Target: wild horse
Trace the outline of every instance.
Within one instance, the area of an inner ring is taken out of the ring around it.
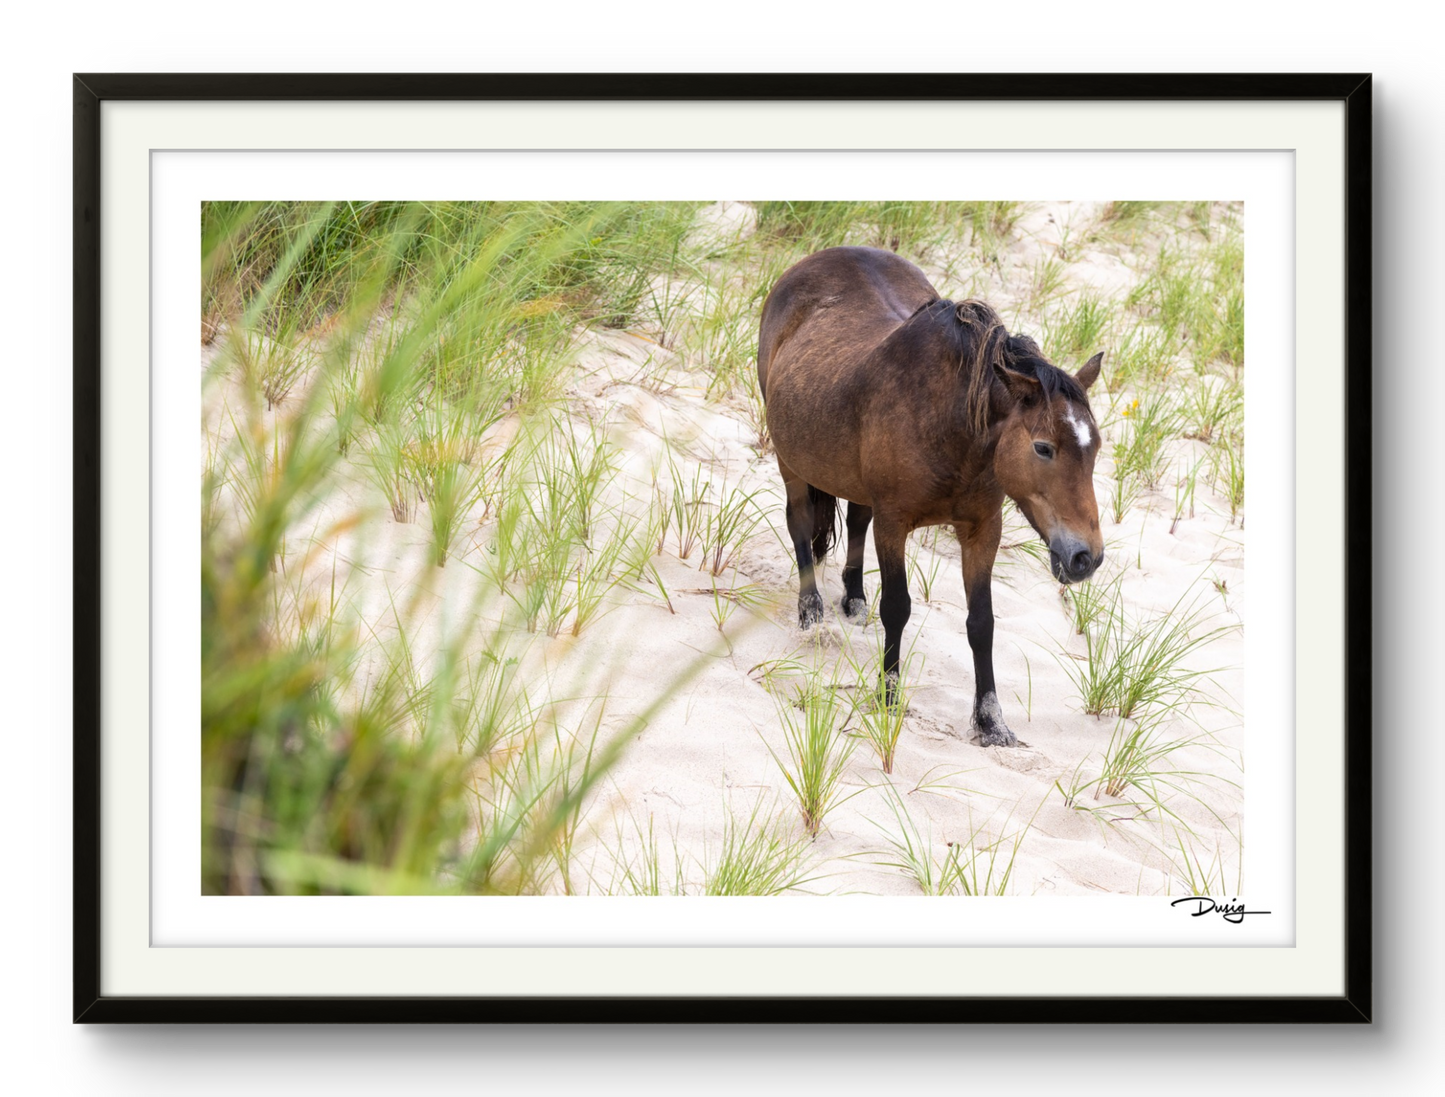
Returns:
[[[800,573],[799,621],[805,629],[823,618],[813,565],[834,545],[838,498],[847,500],[843,610],[850,618],[866,613],[863,572],[864,537],[871,521],[881,580],[879,613],[886,636],[882,670],[889,704],[896,698],[901,634],[911,610],[905,566],[905,538],[921,526],[952,525],[961,548],[968,635],[976,672],[972,727],[984,746],[1016,746],[997,699],[992,658],[991,572],[1001,537],[1003,499],[1010,497],[1048,547],[1051,572],[1062,584],[1088,580],[1104,558],[1092,474],[1101,439],[1085,393],[1101,372],[1102,352],[1072,375],[1051,364],[1031,337],[1009,334],[993,309],[979,300],[944,300],[917,267],[889,251],[844,246],[818,252],[785,271],[765,300],[761,322],[757,373],[787,498],[786,517]]]

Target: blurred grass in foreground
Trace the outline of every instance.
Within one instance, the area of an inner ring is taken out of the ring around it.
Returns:
[[[361,640],[333,590],[321,603],[298,580],[294,607],[280,611],[285,584],[308,567],[288,541],[332,490],[338,465],[355,445],[375,461],[394,438],[410,463],[407,482],[425,484],[440,564],[458,517],[452,511],[476,502],[473,445],[504,414],[537,422],[554,402],[574,323],[621,321],[636,308],[652,270],[673,255],[692,219],[693,205],[306,203],[212,203],[202,207],[202,338],[221,343],[207,386],[237,381],[243,407],[227,409],[234,436],[223,452],[210,452],[203,479],[202,600],[203,890],[208,893],[511,892],[540,889],[571,817],[629,734],[599,744],[595,725],[582,762],[552,713],[497,670],[515,664],[503,629],[468,666],[459,661],[468,636],[452,638],[423,671],[407,648],[409,606],[396,609],[399,642],[384,652],[382,673],[354,682]],[[361,520],[360,515],[316,532],[307,558]],[[436,503],[450,491],[451,510]]]

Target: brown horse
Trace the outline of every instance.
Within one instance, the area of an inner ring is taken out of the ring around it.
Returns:
[[[1091,472],[1101,441],[1085,392],[1099,375],[1103,354],[1097,354],[1073,376],[1050,364],[1032,338],[1008,334],[996,313],[983,302],[943,300],[918,267],[888,251],[841,246],[811,255],[782,274],[763,306],[758,361],[759,382],[787,496],[786,517],[800,572],[799,621],[804,629],[821,620],[824,611],[812,566],[833,546],[838,498],[847,500],[843,611],[851,617],[866,613],[862,568],[865,535],[871,520],[881,579],[880,616],[886,634],[882,672],[889,704],[896,698],[900,640],[911,609],[905,566],[905,538],[920,527],[951,524],[961,547],[969,640],[975,667],[974,730],[984,746],[1016,746],[996,697],[992,658],[991,572],[1001,537],[1003,499],[1010,496],[1049,549],[1051,573],[1063,584],[1087,580],[1104,557]]]

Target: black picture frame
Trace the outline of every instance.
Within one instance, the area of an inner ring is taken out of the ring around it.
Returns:
[[[74,674],[73,1020],[78,1023],[227,1022],[558,1022],[769,1023],[807,1017],[810,1022],[982,1022],[1369,1023],[1372,1013],[1371,505],[1372,185],[1371,76],[1363,74],[1033,74],[1024,83],[1003,74],[576,74],[111,74],[77,74],[73,80]],[[1345,448],[1344,480],[1346,577],[1342,600],[1346,640],[1345,711],[1345,991],[1340,997],[1130,998],[792,998],[116,997],[101,992],[101,406],[100,312],[101,103],[123,101],[219,101],[676,100],[680,101],[1187,100],[1331,101],[1343,104],[1345,117]]]

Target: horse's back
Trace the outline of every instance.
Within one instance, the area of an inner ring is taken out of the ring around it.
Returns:
[[[812,254],[784,272],[764,303],[760,333],[758,364],[760,387],[766,399],[770,373],[789,362],[819,358],[840,365],[863,357],[921,306],[939,295],[918,267],[888,250],[860,247],[837,247]]]
[[[869,410],[897,380],[870,358],[876,348],[923,306],[939,295],[917,267],[889,251],[845,246],[814,253],[785,272],[766,299],[760,330],[758,373],[771,436],[786,478],[791,472],[825,493],[867,505],[871,497],[864,469],[865,428]]]

